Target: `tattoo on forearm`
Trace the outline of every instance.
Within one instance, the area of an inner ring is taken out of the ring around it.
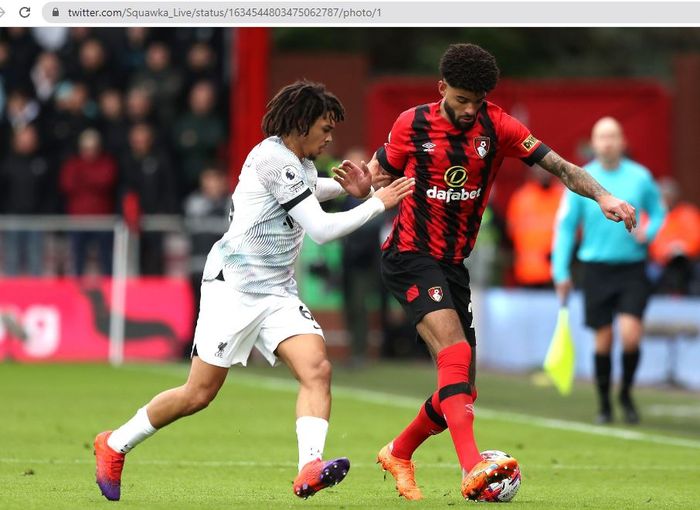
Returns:
[[[539,162],[540,166],[559,178],[569,189],[576,193],[589,198],[596,199],[601,196],[608,193],[587,171],[567,161],[552,150]]]

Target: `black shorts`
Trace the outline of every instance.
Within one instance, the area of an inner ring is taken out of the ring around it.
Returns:
[[[644,262],[613,264],[588,262],[583,264],[583,287],[585,306],[585,322],[588,327],[595,329],[612,324],[614,314],[623,313],[642,318],[651,292],[651,286],[646,274]]]
[[[381,265],[381,272],[384,285],[400,303],[415,327],[427,313],[443,309],[454,309],[458,315],[467,340],[475,352],[476,341],[471,304],[471,296],[468,270],[461,264],[449,264],[440,262],[430,256],[407,252],[399,252],[393,248],[382,252]]]

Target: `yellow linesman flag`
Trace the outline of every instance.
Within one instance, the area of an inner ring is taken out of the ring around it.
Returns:
[[[562,395],[566,395],[570,394],[572,389],[575,371],[575,350],[569,320],[569,312],[567,307],[561,307],[559,311],[558,317],[555,329],[544,363],[544,369]]]

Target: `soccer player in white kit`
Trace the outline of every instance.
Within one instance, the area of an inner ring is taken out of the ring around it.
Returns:
[[[350,233],[412,193],[413,180],[403,178],[373,194],[368,168],[343,161],[334,178],[319,178],[313,162],[331,141],[334,125],[344,119],[344,110],[338,99],[320,84],[300,81],[282,88],[268,105],[263,121],[263,131],[267,137],[250,152],[244,164],[238,185],[232,196],[232,219],[229,229],[210,251],[203,275],[200,310],[195,332],[190,374],[184,385],[160,393],[119,428],[98,434],[94,442],[97,482],[103,495],[110,500],[120,499],[121,477],[125,456],[131,449],[163,427],[180,418],[201,411],[212,401],[224,382],[230,366],[237,363],[245,365],[254,346],[273,366],[279,359],[286,364],[300,383],[296,406],[299,470],[293,488],[295,495],[305,498],[342,480],[349,470],[348,458],[322,460],[331,403],[331,368],[321,327],[298,296],[294,268],[306,232],[315,242],[324,243]],[[319,203],[336,197],[345,192],[367,200],[352,210],[331,214],[323,211]]]

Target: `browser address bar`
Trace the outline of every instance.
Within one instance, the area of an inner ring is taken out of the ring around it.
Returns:
[[[254,24],[278,22],[283,23],[289,22],[293,23],[336,22],[364,23],[382,19],[382,9],[373,2],[350,3],[338,2],[322,5],[311,3],[276,3],[264,4],[257,2],[244,3],[218,2],[114,2],[110,3],[80,2],[57,2],[47,4],[44,9],[44,17],[49,21],[60,23],[204,23],[229,23]]]
[[[580,1],[477,1],[461,2],[397,1],[376,2],[364,1],[299,2],[287,0],[274,2],[256,1],[236,2],[50,2],[44,5],[41,16],[50,24],[74,25],[79,24],[104,25],[160,24],[259,26],[292,25],[409,25],[414,26],[425,25],[466,26],[471,25],[514,26],[530,25],[535,26],[586,26],[602,24],[616,26],[700,26],[700,3],[684,1],[667,2],[659,1],[584,2]],[[597,5],[605,11],[602,17]]]

